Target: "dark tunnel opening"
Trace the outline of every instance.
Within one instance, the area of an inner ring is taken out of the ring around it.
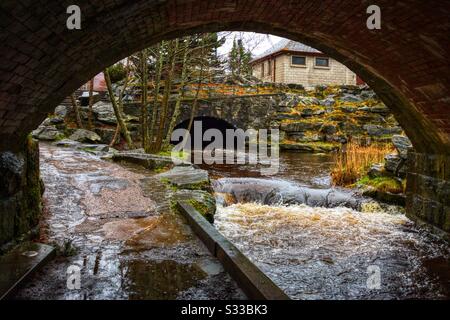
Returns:
[[[210,141],[204,140],[205,132],[211,129],[215,129],[219,130],[222,135],[223,139],[221,148],[225,149],[227,144],[226,137],[226,130],[231,129],[235,130],[236,127],[224,120],[218,118],[207,116],[198,116],[200,117],[195,117],[193,123],[189,132],[191,137],[190,142],[191,146],[191,150],[198,150],[200,145],[202,150],[215,141],[215,137],[212,137]],[[189,119],[188,119],[178,124],[175,128],[174,131],[178,129],[187,129],[189,125]],[[172,138],[170,143],[175,145],[182,141],[182,138],[177,139],[175,140]],[[202,142],[195,144],[195,140]]]

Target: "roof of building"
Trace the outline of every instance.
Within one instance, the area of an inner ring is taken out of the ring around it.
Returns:
[[[278,42],[271,48],[267,50],[260,55],[257,56],[251,60],[251,63],[262,59],[273,54],[283,51],[289,51],[305,53],[312,53],[316,54],[319,53],[323,53],[318,50],[313,48],[299,42],[294,41],[287,39],[283,39]]]

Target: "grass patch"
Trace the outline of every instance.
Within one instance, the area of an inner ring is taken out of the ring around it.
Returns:
[[[353,142],[349,142],[336,156],[334,167],[331,174],[333,185],[346,186],[352,185],[364,176],[365,176],[367,171],[373,163],[379,163],[384,161],[385,155],[393,151],[393,147],[386,144],[374,144],[367,146],[362,146]]]

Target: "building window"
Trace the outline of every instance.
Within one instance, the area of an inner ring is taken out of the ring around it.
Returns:
[[[271,75],[272,73],[272,62],[270,59],[268,62],[268,73],[266,74]]]
[[[291,59],[291,64],[295,66],[306,66],[306,57],[302,56],[292,56]]]
[[[315,60],[315,66],[318,67],[329,67],[329,58],[316,57]]]
[[[264,77],[264,71],[265,73],[264,66],[264,62],[262,62],[261,65],[261,77]]]

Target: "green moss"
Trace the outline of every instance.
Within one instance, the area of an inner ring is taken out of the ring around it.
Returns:
[[[155,168],[153,171],[156,173],[162,173],[167,171],[171,168],[168,166],[164,167]]]
[[[188,153],[183,151],[180,151],[173,154],[173,156],[174,156],[182,160],[186,160],[189,158],[189,154]],[[172,157],[172,151],[171,150],[167,150],[165,151],[160,151],[160,152],[156,154],[162,156]]]
[[[359,186],[369,186],[374,188],[378,191],[383,192],[388,192],[396,194],[403,193],[404,191],[404,186],[402,182],[397,179],[390,177],[379,177],[371,178],[368,176],[363,176],[356,184]]]
[[[200,202],[194,199],[190,199],[192,200],[188,200],[188,203],[194,207],[201,215],[211,223],[215,222],[214,221],[214,216],[211,212],[209,207],[203,203]]]
[[[172,199],[171,199],[169,203],[170,210],[174,213],[179,213],[179,210],[177,205],[177,201],[176,201]]]
[[[317,142],[297,142],[289,140],[284,140],[280,142],[280,148],[283,150],[288,150],[300,152],[311,153],[325,153],[337,151],[339,148],[340,144],[336,143],[319,141]]]
[[[61,133],[59,134],[55,137],[55,141],[60,141],[64,139],[65,139],[65,135]]]

